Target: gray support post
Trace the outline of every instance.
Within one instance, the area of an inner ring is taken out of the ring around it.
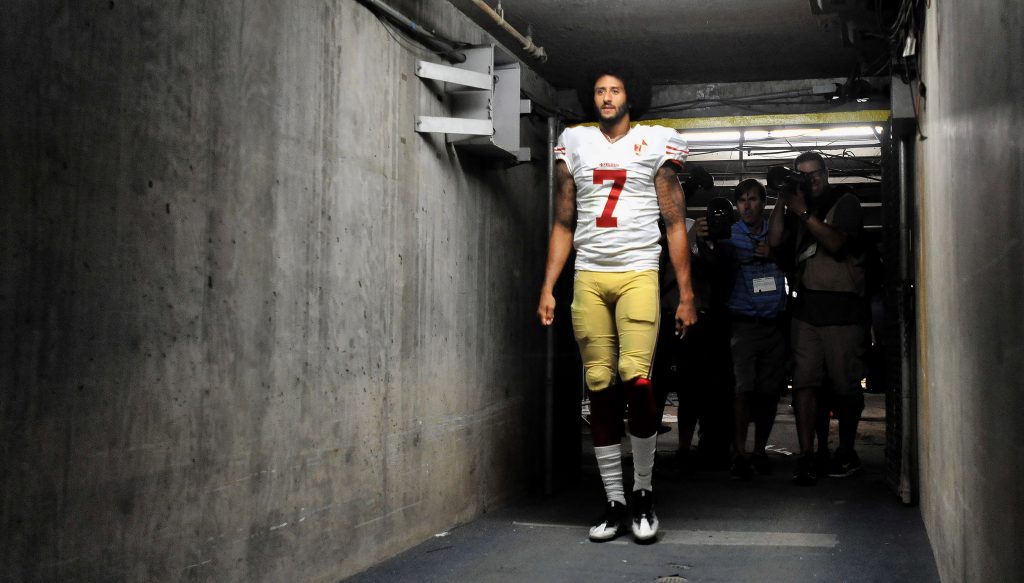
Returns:
[[[911,377],[910,342],[907,326],[907,302],[912,295],[910,287],[910,258],[909,213],[911,192],[908,187],[907,141],[905,137],[901,137],[897,140],[898,152],[899,207],[899,239],[900,251],[899,274],[900,287],[899,310],[901,362],[901,455],[898,493],[903,504],[911,504],[913,500],[911,473],[911,450],[913,446],[911,435],[914,425],[911,406]]]
[[[546,495],[551,495],[553,491],[553,464],[554,382],[554,329],[549,325],[545,330],[546,340],[545,369],[544,402],[545,413],[544,430],[545,454],[545,470],[544,491]],[[549,235],[553,227],[554,215],[553,207],[556,187],[555,174],[555,162],[554,151],[558,121],[557,117],[551,116],[547,118],[548,132],[548,191],[547,195],[548,205],[547,231]]]

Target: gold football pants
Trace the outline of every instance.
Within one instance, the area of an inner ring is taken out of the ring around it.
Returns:
[[[625,272],[576,271],[574,296],[571,308],[573,327],[584,365],[587,385],[591,391],[600,391],[614,384],[617,376],[625,382],[649,376],[656,344],[660,312],[658,274],[656,270]]]

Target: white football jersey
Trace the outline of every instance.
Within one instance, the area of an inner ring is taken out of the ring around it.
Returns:
[[[614,143],[609,142],[597,126],[568,127],[562,134],[555,149],[556,159],[565,161],[576,183],[577,221],[574,236],[574,246],[577,252],[575,268],[581,270],[611,272],[658,269],[660,252],[658,222],[660,211],[653,179],[662,165],[671,160],[683,163],[688,153],[686,142],[676,131],[666,127],[637,125]]]

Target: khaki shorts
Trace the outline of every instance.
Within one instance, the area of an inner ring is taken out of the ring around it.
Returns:
[[[730,342],[735,380],[735,393],[756,393],[777,398],[785,390],[785,376],[786,348],[784,336],[777,323],[757,323],[734,321],[731,328],[732,334]]]
[[[609,272],[577,271],[574,284],[574,295],[571,310],[574,333],[579,346],[584,366],[587,385],[593,391],[600,391],[614,384],[617,377],[627,382],[641,377],[649,378],[658,334],[659,314],[659,295],[658,272],[654,270],[625,272]]]
[[[840,395],[853,395],[861,392],[861,381],[863,377],[864,328],[861,324],[833,326],[813,326],[795,318],[792,323],[792,332],[791,339],[794,362],[793,385],[794,389],[809,387],[821,387],[830,389]]]

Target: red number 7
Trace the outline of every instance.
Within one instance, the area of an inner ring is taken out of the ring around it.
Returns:
[[[623,169],[612,170],[608,169],[595,169],[593,172],[593,180],[595,184],[601,184],[608,181],[612,181],[612,186],[609,195],[602,213],[596,220],[596,226],[600,228],[613,228],[617,227],[617,218],[612,215],[625,184],[627,177],[627,171]]]

